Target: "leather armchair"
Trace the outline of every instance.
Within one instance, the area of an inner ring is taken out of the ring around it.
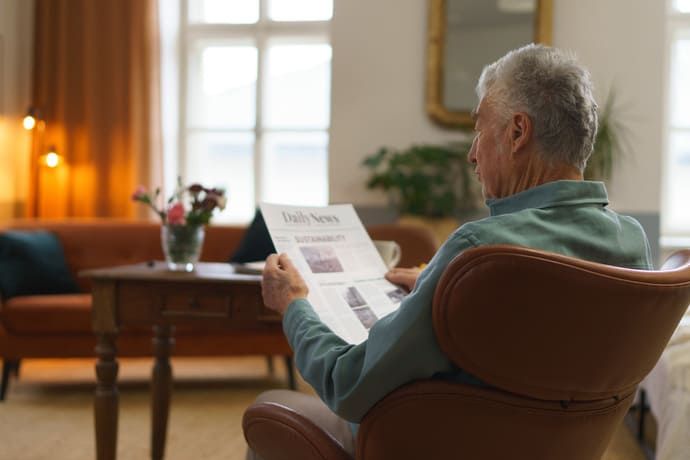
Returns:
[[[356,459],[584,459],[599,459],[632,402],[638,384],[653,367],[690,302],[690,250],[677,251],[659,271],[640,271],[598,264],[538,250],[506,246],[488,246],[466,251],[449,264],[436,289],[433,305],[434,328],[442,350],[459,366],[488,384],[485,388],[438,380],[415,381],[398,388],[379,402],[364,416],[357,439]],[[276,404],[254,404],[246,411],[243,423],[248,444],[265,459],[349,459],[336,442],[295,411]],[[268,453],[263,447],[279,440],[281,447]]]

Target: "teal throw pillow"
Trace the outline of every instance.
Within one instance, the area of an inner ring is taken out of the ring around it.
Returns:
[[[243,236],[237,248],[230,258],[228,262],[233,263],[243,263],[266,260],[269,254],[275,253],[276,251],[271,238],[261,211],[257,208],[253,219]]]
[[[68,269],[60,242],[54,234],[44,231],[7,231],[0,234],[0,291],[3,299],[24,295],[75,293],[80,291]]]

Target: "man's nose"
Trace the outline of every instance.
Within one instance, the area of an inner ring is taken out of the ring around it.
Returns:
[[[469,150],[467,158],[469,163],[475,164],[476,162],[476,136],[473,140],[470,150]]]

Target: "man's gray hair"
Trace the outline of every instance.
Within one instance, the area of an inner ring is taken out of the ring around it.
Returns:
[[[575,58],[572,54],[558,49],[541,45],[530,44],[512,51],[497,61],[483,69],[476,89],[480,102],[487,94],[506,123],[512,114],[519,111],[527,113],[532,118],[534,139],[540,146],[544,158],[551,162],[563,162],[574,165],[583,171],[592,152],[598,122],[597,105],[594,99],[590,74]]]

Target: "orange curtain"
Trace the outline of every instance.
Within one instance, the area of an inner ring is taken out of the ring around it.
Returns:
[[[162,184],[162,166],[160,117],[159,38],[156,0],[36,0],[36,16],[33,103],[42,110],[46,121],[42,147],[54,146],[65,161],[59,170],[39,170],[34,179],[38,181],[39,216],[44,217],[144,217],[147,211],[131,202],[131,194],[137,185],[156,186]]]

